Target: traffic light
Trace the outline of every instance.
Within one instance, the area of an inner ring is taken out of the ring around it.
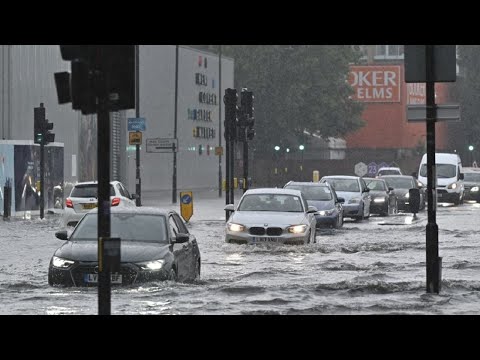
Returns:
[[[43,143],[45,145],[51,142],[54,142],[55,134],[49,131],[53,129],[54,123],[49,123],[47,119],[45,119],[45,108],[42,102],[39,107],[34,107],[34,143],[41,144]]]
[[[43,139],[44,132],[45,116],[45,108],[42,102],[39,107],[35,107],[34,110],[34,143],[41,144]]]
[[[225,140],[236,140],[236,126],[238,122],[237,113],[237,102],[238,98],[237,91],[238,90],[229,88],[225,90],[224,100],[225,108],[225,120],[224,124],[225,128]]]
[[[242,116],[244,120],[244,124],[247,128],[246,133],[246,139],[253,140],[255,133],[254,126],[255,122],[254,113],[253,101],[254,99],[253,92],[243,88],[241,95],[241,106]]]
[[[65,72],[55,73],[55,80],[58,98],[60,104],[71,102],[73,110],[81,110],[84,115],[96,113],[97,109],[96,98],[98,85],[107,84],[107,89],[109,101],[109,111],[116,111],[135,108],[135,45],[59,45],[62,58],[67,61],[71,61],[71,73]]]

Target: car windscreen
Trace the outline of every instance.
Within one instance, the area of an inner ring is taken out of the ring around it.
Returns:
[[[385,178],[386,183],[387,182],[388,186],[393,188],[396,189],[406,189],[415,188],[416,186],[414,182],[413,182],[411,178],[391,177],[389,178]]]
[[[154,242],[169,244],[165,217],[162,215],[131,213],[122,213],[120,214],[111,214],[111,237],[119,237],[123,241],[131,241]],[[98,216],[96,212],[90,214],[86,214],[76,227],[69,240],[75,241],[94,240],[98,240],[97,228]]]
[[[480,172],[478,173],[464,173],[464,181],[471,182],[480,182]]]
[[[388,170],[380,170],[378,174],[379,176],[384,175],[401,175],[399,171],[398,170],[390,169]]]
[[[288,189],[293,189],[302,191],[306,199],[306,200],[321,201],[325,201],[332,200],[331,190],[326,186],[301,185],[289,185],[284,187]]]
[[[98,196],[98,185],[96,184],[88,184],[84,185],[76,185],[73,189],[71,193],[70,197],[85,198],[97,198]],[[110,185],[110,196],[115,196],[115,191],[112,185]]]
[[[327,182],[336,190],[334,191],[355,192],[360,192],[360,188],[357,179],[343,179],[327,178],[326,181]]]
[[[375,180],[368,181],[366,180],[367,187],[371,190],[382,191],[387,191],[385,184],[383,181]]]
[[[437,164],[435,165],[436,169],[436,172],[437,178],[451,178],[456,177],[456,166],[451,164]],[[420,171],[420,176],[425,177],[427,177],[427,166],[426,164],[422,164]]]
[[[237,210],[240,211],[262,211],[285,212],[304,212],[302,202],[300,197],[295,195],[279,194],[251,194],[243,197],[243,198]]]

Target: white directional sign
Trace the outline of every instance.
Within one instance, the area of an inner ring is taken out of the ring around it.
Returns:
[[[354,168],[354,171],[357,176],[363,176],[368,173],[368,168],[366,164],[362,162],[360,162],[356,164]]]
[[[435,105],[436,109],[436,121],[449,121],[447,120],[456,121],[460,121],[460,106],[457,104],[445,104],[443,105]],[[407,105],[407,116],[408,122],[425,122],[427,118],[427,110],[426,105],[422,104],[423,105]]]
[[[154,138],[150,139],[146,139],[146,152],[149,153],[176,152],[178,151],[178,140],[173,138]]]

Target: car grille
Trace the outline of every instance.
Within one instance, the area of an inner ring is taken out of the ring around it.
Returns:
[[[437,193],[445,194],[448,193],[447,190],[441,189],[437,189]]]
[[[276,227],[270,227],[266,228],[262,227],[251,227],[248,232],[252,235],[264,235],[266,234],[270,236],[277,236],[281,235],[283,231],[282,228]]]
[[[84,274],[91,274],[98,273],[97,263],[93,263],[86,265],[81,265],[71,270],[73,280],[76,286],[98,286],[95,283],[91,284],[86,284],[84,281]],[[134,283],[137,276],[138,271],[135,265],[131,264],[122,264],[121,267],[120,273],[122,276],[122,285],[126,285]]]
[[[282,228],[276,227],[271,227],[267,228],[267,235],[272,236],[278,236],[282,234]]]
[[[249,230],[250,234],[253,235],[265,235],[265,228],[261,227],[251,227]]]

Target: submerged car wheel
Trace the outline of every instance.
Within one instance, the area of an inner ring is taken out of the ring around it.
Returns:
[[[172,265],[172,267],[169,274],[169,280],[173,281],[177,281],[177,274],[176,270]]]
[[[201,268],[201,262],[199,258],[198,260],[195,267],[195,279],[193,280],[200,280]]]

